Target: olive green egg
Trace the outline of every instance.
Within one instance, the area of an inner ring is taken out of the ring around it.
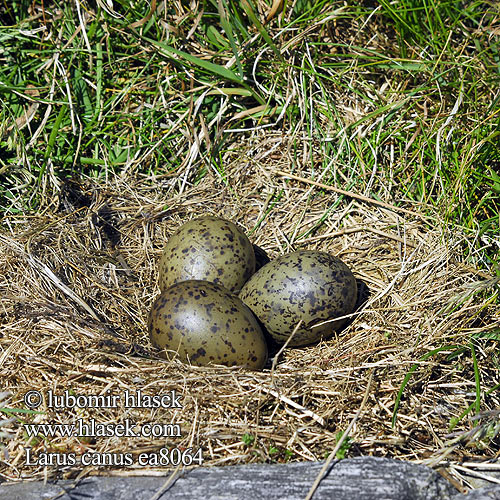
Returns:
[[[246,366],[252,369],[261,369],[267,361],[268,350],[264,335],[255,317],[248,307],[237,297],[221,286],[210,282],[198,280],[189,280],[175,284],[163,291],[154,302],[148,321],[150,337],[153,345],[161,349],[166,357],[175,356],[176,352],[182,361],[198,366],[214,364]]]
[[[207,216],[191,220],[182,226],[168,239],[159,263],[159,286],[162,291],[175,283],[187,280],[203,280],[213,282],[221,285],[232,292],[238,293],[243,285],[255,271],[256,263],[254,249],[248,238],[242,230],[230,221],[215,217]]]
[[[254,313],[277,343],[285,343],[301,320],[301,324],[288,345],[293,346],[302,346],[325,339],[346,324],[347,319],[335,319],[353,312],[357,298],[357,286],[355,278],[348,266],[338,258],[324,252],[303,250],[284,255],[266,264],[248,280],[238,296]],[[323,324],[318,324],[328,320],[333,320]]]

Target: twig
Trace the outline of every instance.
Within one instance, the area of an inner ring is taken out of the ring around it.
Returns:
[[[280,394],[276,391],[260,385],[257,386],[245,383],[240,384],[249,387],[260,390],[273,396],[296,409],[301,410],[305,416],[307,416],[311,418],[324,427],[325,423],[323,418],[287,397]]]
[[[177,475],[178,471],[182,464],[179,464],[176,468],[171,474],[166,481],[159,489],[150,499],[151,500],[157,500],[161,498],[162,496],[172,484]]]
[[[301,243],[318,241],[324,239],[335,237],[358,232],[367,231],[394,240],[412,247],[416,247],[417,243],[400,237],[397,235],[390,233],[368,226],[356,226],[347,228],[337,231],[320,235],[307,238],[299,240]]]
[[[323,189],[331,191],[362,201],[383,207],[397,212],[401,212],[410,215],[423,219],[428,219],[429,217],[394,205],[358,194],[331,186],[289,173],[281,171],[275,171],[278,175],[302,182],[317,186]]]
[[[130,24],[128,28],[134,29],[142,26],[148,22],[151,18],[155,11],[157,7],[157,2],[156,0],[152,0],[151,4],[150,9],[146,16],[140,20]]]
[[[291,334],[283,345],[274,357],[272,364],[271,371],[271,379],[273,379],[274,374],[277,362],[279,358],[292,339],[293,339],[296,333],[300,327],[303,321],[302,319],[301,319],[296,326]]]
[[[310,500],[314,494],[331,462],[347,437],[350,431],[354,425],[361,413],[367,401],[370,391],[371,384],[373,377],[373,371],[372,371],[369,378],[363,400],[357,412],[335,447],[328,457],[325,463],[310,489],[305,499],[306,500]]]
[[[500,464],[498,463],[482,462],[464,462],[460,465],[468,470],[472,468],[485,470],[500,471]]]
[[[460,465],[455,464],[451,464],[451,468],[452,468],[458,471],[464,472],[468,474],[482,479],[488,481],[498,484],[500,484],[500,479],[494,477],[487,474],[484,474],[474,470],[470,468],[460,466]]]

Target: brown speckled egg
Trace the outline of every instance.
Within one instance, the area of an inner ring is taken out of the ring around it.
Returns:
[[[253,369],[261,369],[267,361],[268,351],[263,333],[254,315],[240,299],[219,285],[201,280],[190,280],[175,284],[163,291],[154,302],[149,318],[149,329],[151,341],[155,346],[164,350],[164,354],[168,356],[178,354],[181,360],[198,366],[212,364],[247,366]]]
[[[346,323],[347,319],[332,321],[322,325],[317,324],[327,320],[331,320],[351,313],[354,309],[357,297],[357,286],[355,278],[347,265],[338,258],[324,252],[303,250],[284,255],[265,265],[249,279],[240,292],[239,296],[250,308],[275,340],[280,343],[285,343],[301,319],[303,322],[288,345],[293,346],[303,346],[327,338]]]
[[[223,219],[209,216],[189,221],[178,229],[168,240],[159,264],[159,288],[164,290],[175,283],[187,280],[203,280],[213,282],[221,285],[232,292],[238,293],[243,285],[255,271],[256,261],[253,247],[244,232],[231,222]]]

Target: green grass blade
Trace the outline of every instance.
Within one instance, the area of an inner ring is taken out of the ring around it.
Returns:
[[[44,162],[40,170],[38,180],[40,182],[44,174],[46,167],[48,158],[51,156],[59,131],[62,122],[67,110],[67,105],[62,105],[58,115],[57,116],[53,127],[51,131],[45,152],[44,157]]]
[[[32,410],[30,409],[9,408],[8,408],[0,408],[0,412],[8,414],[27,414],[32,415],[36,414],[37,415],[41,415],[45,414],[45,412]]]
[[[254,9],[249,0],[241,0],[241,4],[244,10],[263,38],[279,59],[279,60],[284,61],[280,51],[273,41],[260,21],[255,13]]]
[[[476,414],[480,412],[481,395],[480,374],[477,359],[475,348],[473,342],[470,342],[470,348],[472,357],[474,373],[475,383],[475,388],[476,396],[474,405]]]
[[[81,72],[79,68],[75,68],[74,73],[74,90],[79,104],[83,105],[84,110],[83,117],[86,122],[90,121],[94,113],[94,111],[87,86]]]
[[[222,27],[228,38],[232,52],[233,52],[238,70],[239,76],[243,79],[243,70],[238,50],[236,46],[235,39],[232,27],[228,20],[227,13],[227,3],[223,0],[217,0],[217,6]]]
[[[96,45],[96,51],[97,55],[96,60],[96,102],[94,116],[95,121],[98,117],[101,109],[101,105],[103,84],[103,54],[102,45],[99,41]]]
[[[397,416],[397,412],[400,404],[401,398],[405,388],[409,381],[413,373],[419,367],[418,362],[417,364],[412,365],[405,377],[398,392],[395,403],[392,419],[392,427],[394,427],[396,422]],[[424,361],[438,353],[447,350],[456,349],[460,346],[454,345],[449,346],[444,346],[430,351],[421,357],[418,361]]]
[[[475,401],[469,405],[462,413],[458,418],[454,419],[453,423],[449,426],[449,431],[451,432],[458,424],[462,419],[470,413],[475,406]],[[485,392],[485,396],[488,396],[495,391],[500,389],[500,383],[494,386],[487,391]]]
[[[224,79],[243,84],[243,79],[235,74],[234,72],[225,67],[197,57],[183,51],[176,49],[165,43],[145,37],[142,37],[147,41],[158,48],[162,53],[171,59],[176,60],[180,58],[185,60],[204,69],[213,75]]]

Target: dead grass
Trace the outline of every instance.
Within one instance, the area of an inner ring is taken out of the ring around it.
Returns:
[[[15,414],[15,420],[4,423],[0,477],[8,480],[35,479],[95,474],[164,474],[165,467],[26,466],[24,446],[32,446],[34,455],[44,452],[82,454],[86,451],[117,453],[158,452],[162,447],[202,448],[205,465],[321,459],[336,446],[338,432],[345,430],[358,410],[370,375],[374,376],[368,400],[350,435],[352,444],[347,456],[366,454],[421,461],[438,457],[447,444],[450,420],[459,416],[476,397],[472,361],[466,351],[452,361],[445,360],[451,349],[420,362],[403,395],[395,429],[390,426],[396,395],[409,368],[430,350],[449,345],[469,345],[471,335],[500,328],[499,306],[490,304],[484,289],[495,285],[495,279],[462,263],[465,236],[445,229],[438,219],[415,217],[345,197],[334,210],[330,210],[339,195],[299,181],[284,179],[277,171],[289,171],[286,140],[277,136],[275,154],[265,156],[258,138],[243,152],[227,153],[226,184],[211,172],[195,187],[188,182],[178,195],[178,177],[158,179],[153,190],[147,178],[115,177],[106,184],[66,184],[58,201],[38,215],[4,218],[0,242],[1,316],[0,337],[0,377],[2,389],[11,393],[1,406],[24,409],[23,396],[30,389],[61,394],[67,389],[76,395],[121,394],[127,389],[153,395],[174,389],[181,397],[182,409],[134,409],[120,408],[48,409],[44,399],[40,415]],[[298,248],[322,249],[341,257],[365,285],[366,300],[347,329],[330,340],[307,348],[286,349],[273,371],[253,372],[222,367],[194,367],[158,359],[148,339],[145,320],[156,293],[156,264],[165,240],[182,222],[205,213],[227,217],[251,231],[251,239],[274,256]],[[78,418],[88,423],[92,418],[101,423],[121,423],[127,418],[137,423],[179,423],[182,437],[162,438],[105,437],[93,439],[62,437],[28,439],[21,423],[74,423]],[[477,352],[483,391],[499,383],[498,356],[494,343],[479,342]],[[468,448],[456,445],[445,460],[458,464],[466,458],[482,460],[499,456],[486,441]],[[500,405],[496,392],[482,398],[481,410],[491,410]],[[466,417],[455,430],[465,432],[477,425]],[[420,213],[420,207],[407,203],[404,208]],[[293,172],[308,179],[311,173],[305,170]],[[253,436],[247,445],[241,441],[245,434]],[[282,194],[276,204],[273,194]]]

